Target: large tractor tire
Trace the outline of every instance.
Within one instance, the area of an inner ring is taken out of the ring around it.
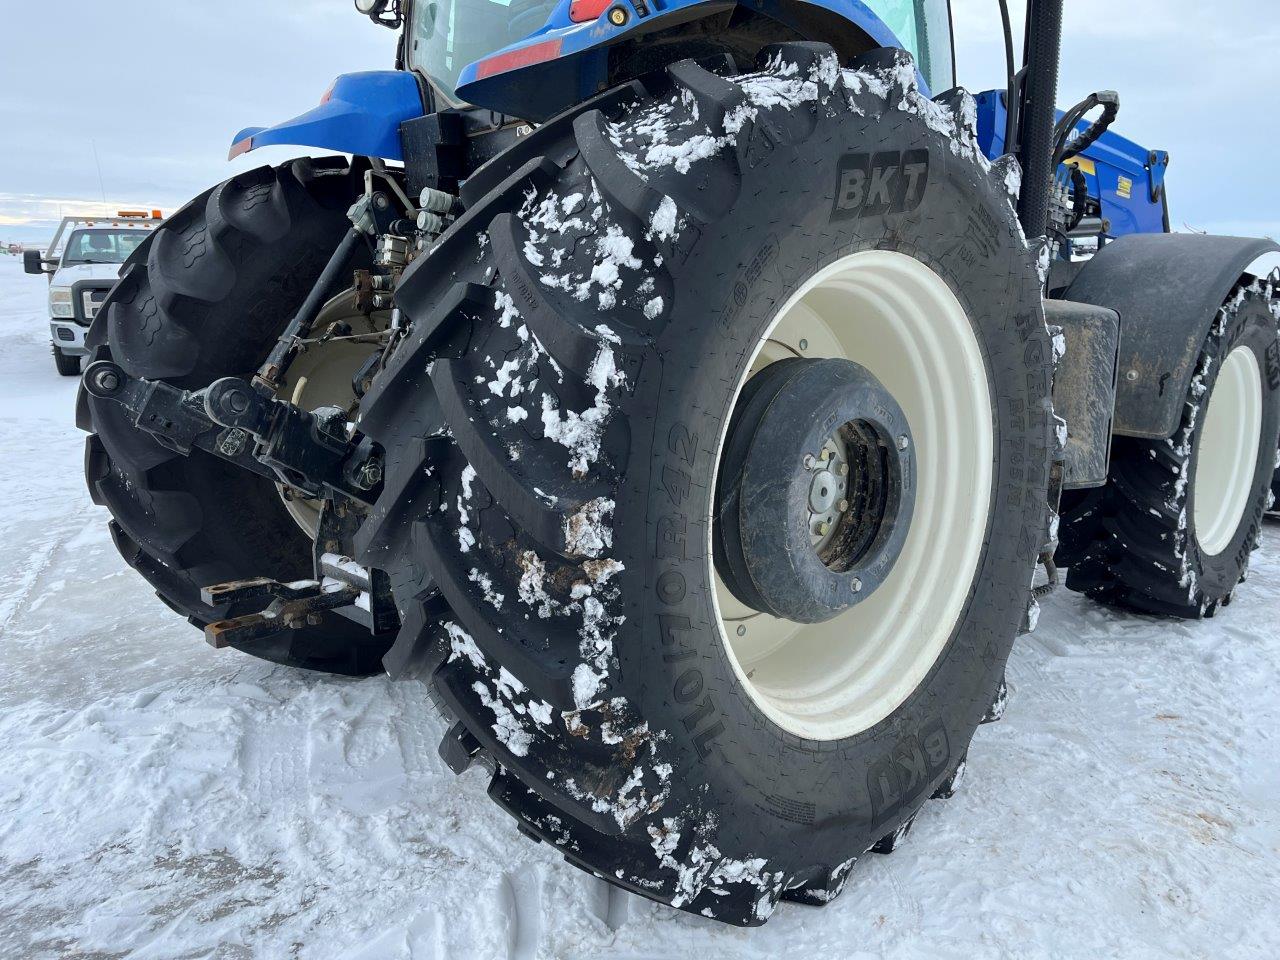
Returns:
[[[736,924],[762,923],[782,897],[820,904],[834,897],[863,853],[893,849],[926,799],[950,795],[977,725],[1002,698],[1004,662],[1029,613],[1033,564],[1048,535],[1046,492],[1056,442],[1050,398],[1052,347],[1043,319],[1038,272],[1009,201],[1017,166],[987,163],[976,146],[973,99],[959,90],[932,102],[921,97],[909,57],[879,50],[842,71],[826,45],[788,44],[764,50],[759,73],[722,76],[687,61],[668,70],[669,85],[629,86],[547,124],[468,183],[466,216],[402,281],[397,300],[413,321],[409,336],[366,395],[360,426],[387,450],[386,489],[357,538],[358,558],[390,572],[405,625],[387,663],[423,671],[453,723],[440,750],[457,772],[480,760],[493,771],[489,792],[530,836],[556,846],[569,861],[637,894]]]
[[[92,326],[87,340],[95,359],[112,359],[134,376],[160,379],[190,390],[222,377],[252,375],[310,289],[349,225],[345,214],[360,186],[344,162],[303,160],[241,174],[202,194],[171,217],[135,252]],[[86,474],[93,501],[111,510],[111,534],[124,559],[153,585],[162,600],[197,626],[252,610],[203,604],[198,593],[203,586],[261,575],[287,581],[312,577],[311,542],[288,510],[274,483],[197,450],[186,458],[134,428],[118,404],[93,398],[81,389],[77,422],[87,431]],[[378,671],[388,642],[342,616],[325,612],[316,625],[292,629],[245,647],[244,652],[283,664],[358,676]]]
[[[1280,519],[1280,451],[1277,451],[1277,464],[1271,485],[1271,498],[1269,501],[1268,516],[1275,518]]]
[[[1270,281],[1251,281],[1239,287],[1218,312],[1200,354],[1184,405],[1180,427],[1171,439],[1153,440],[1116,437],[1113,447],[1111,472],[1106,487],[1085,497],[1063,525],[1063,546],[1072,556],[1066,586],[1102,602],[1143,612],[1187,618],[1208,617],[1230,602],[1236,586],[1246,578],[1251,553],[1258,548],[1263,515],[1271,507],[1280,419],[1280,346],[1277,342],[1278,293]]]

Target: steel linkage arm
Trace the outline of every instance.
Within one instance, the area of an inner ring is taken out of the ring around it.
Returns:
[[[137,428],[155,437],[160,443],[185,455],[198,448],[263,476],[282,482],[318,499],[336,495],[368,505],[374,501],[382,481],[382,457],[374,444],[354,430],[343,410],[331,406],[308,412],[284,401],[261,395],[245,380],[225,377],[199,391],[185,391],[160,381],[131,377],[116,363],[103,360],[91,364],[84,375],[85,389],[93,396],[120,404],[126,409]]]

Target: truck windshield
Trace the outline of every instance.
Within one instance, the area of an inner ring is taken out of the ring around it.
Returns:
[[[447,99],[457,102],[455,90],[459,74],[465,66],[530,35],[544,25],[558,3],[554,0],[437,0],[430,2],[419,1],[412,4],[408,36],[409,63],[428,77]]]
[[[558,3],[554,0],[417,0],[412,4],[408,32],[408,59],[411,66],[428,77],[440,93],[453,104],[459,102],[455,92],[459,74],[464,67],[532,34],[545,24]],[[935,96],[955,84],[949,0],[862,0],[891,29],[914,58]]]
[[[149,234],[140,230],[94,230],[75,230],[67,241],[61,262],[62,266],[97,263],[118,264],[124,262]]]

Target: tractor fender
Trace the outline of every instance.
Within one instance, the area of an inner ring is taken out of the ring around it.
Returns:
[[[618,74],[611,66],[611,51],[625,42],[663,40],[652,45],[655,52],[679,38],[677,59],[716,54],[728,37],[717,27],[709,34],[707,26],[712,20],[738,11],[762,16],[775,22],[777,35],[756,34],[760,45],[797,37],[831,43],[842,56],[849,57],[876,47],[906,47],[866,0],[667,0],[657,8],[632,17],[626,4],[609,4],[594,21],[572,22],[568,2],[558,5],[547,24],[532,34],[463,67],[457,85],[457,95],[468,103],[539,123],[632,76]],[[663,53],[659,52],[645,63],[645,70],[661,69]],[[917,71],[922,93],[932,96],[925,78]],[[610,21],[610,13],[622,13],[620,24]]]
[[[1190,234],[1145,234],[1124,236],[1104,246],[1080,271],[1061,299],[1110,308],[1122,317],[1114,430],[1117,435],[1157,439],[1171,437],[1177,428],[1194,367],[1217,312],[1250,268],[1269,254],[1280,252],[1280,246],[1270,240]]]
[[[418,80],[412,72],[391,71],[371,71],[341,75],[334,82],[317,107],[289,120],[267,127],[249,127],[239,132],[233,140],[228,159],[267,145],[297,145],[396,161],[404,160],[399,127],[406,120],[425,115],[424,104]]]

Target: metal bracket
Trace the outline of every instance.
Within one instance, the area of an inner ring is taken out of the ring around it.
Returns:
[[[350,558],[334,553],[320,554],[317,562],[319,578],[285,583],[267,578],[257,578],[207,586],[201,589],[201,600],[211,606],[257,603],[263,607],[258,612],[212,622],[204,628],[207,641],[217,649],[258,641],[286,630],[319,623],[319,613],[332,610],[366,626],[374,633],[387,633],[399,627],[399,621],[387,575],[379,570],[362,567]]]
[[[210,606],[268,600],[269,604],[260,612],[214,622],[207,625],[204,630],[207,642],[216,649],[259,640],[286,630],[317,623],[320,612],[354,604],[361,593],[357,588],[337,580],[305,580],[284,584],[266,577],[225,583],[202,588],[201,600]]]
[[[186,456],[196,447],[271,479],[287,484],[317,498],[326,498],[334,494],[369,505],[374,501],[382,480],[382,456],[371,440],[356,433],[341,408],[324,407],[308,413],[292,404],[259,394],[250,384],[237,378],[222,378],[200,391],[184,391],[163,382],[131,377],[117,364],[106,360],[92,363],[85,373],[84,386],[91,395],[118,403],[130,413],[136,426]]]
[[[207,415],[201,395],[181,390],[163,382],[130,377],[117,365],[109,361],[98,361],[89,366],[84,375],[85,388],[90,395],[114,401],[126,409],[138,429],[153,436],[159,443],[187,457],[194,449],[201,449],[267,478],[276,479],[275,472],[254,458],[245,433],[239,430],[225,430]]]

